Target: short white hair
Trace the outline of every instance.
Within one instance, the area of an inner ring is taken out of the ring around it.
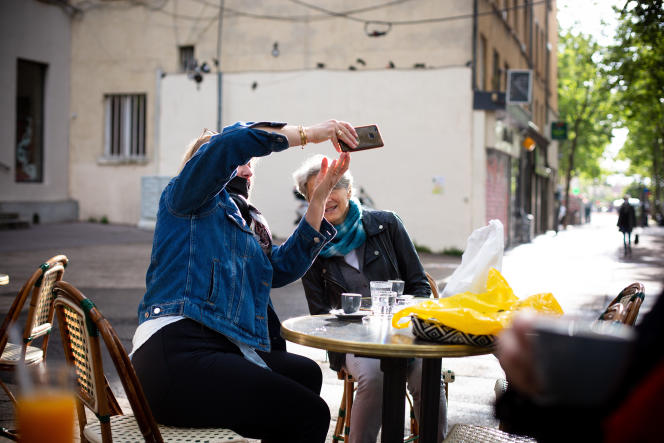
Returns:
[[[313,177],[317,176],[321,168],[321,163],[324,158],[328,158],[328,163],[331,164],[332,160],[328,157],[321,154],[317,154],[306,159],[296,171],[294,171],[292,175],[297,191],[304,196],[307,200],[309,199],[307,187],[308,181]],[[346,189],[351,191],[351,197],[353,194],[353,177],[348,169],[342,176],[334,189]]]

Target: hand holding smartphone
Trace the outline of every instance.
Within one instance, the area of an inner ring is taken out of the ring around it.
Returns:
[[[359,140],[358,147],[352,148],[341,140],[339,142],[342,152],[353,152],[377,148],[383,147],[384,145],[382,138],[376,125],[363,126],[355,127]]]

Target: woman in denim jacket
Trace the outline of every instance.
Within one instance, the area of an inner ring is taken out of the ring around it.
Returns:
[[[293,146],[330,140],[339,152],[339,139],[355,147],[357,134],[349,123],[332,120],[309,127],[293,126],[282,123],[235,123],[218,134],[205,133],[187,149],[180,173],[165,187],[160,199],[150,264],[146,276],[146,293],[138,308],[139,326],[134,336],[132,360],[156,420],[166,425],[229,428],[244,436],[272,442],[324,442],[329,425],[330,411],[319,395],[322,381],[320,369],[316,363],[306,358],[286,352],[285,343],[279,336],[279,322],[269,298],[270,289],[295,281],[304,274],[321,249],[336,234],[334,228],[323,219],[324,204],[329,194],[349,165],[349,154],[341,154],[338,160],[323,163],[307,213],[289,239],[279,246],[273,246],[265,218],[247,200],[252,173],[251,160]]]

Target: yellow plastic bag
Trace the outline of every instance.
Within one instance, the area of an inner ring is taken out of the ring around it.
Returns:
[[[400,320],[413,314],[422,319],[453,328],[465,333],[479,335],[495,335],[510,323],[515,312],[521,309],[529,308],[544,314],[559,315],[563,314],[561,307],[551,293],[536,294],[521,300],[517,298],[503,276],[495,268],[491,268],[488,273],[486,292],[479,294],[468,292],[461,293],[441,299],[425,301],[413,306],[407,307],[395,313],[392,320],[392,325],[396,328],[404,328],[410,325],[410,320],[399,324]]]

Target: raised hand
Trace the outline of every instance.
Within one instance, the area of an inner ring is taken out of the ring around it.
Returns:
[[[328,160],[325,156],[322,160],[320,170],[314,182],[314,190],[312,194],[312,200],[316,198],[322,198],[324,202],[327,198],[345,172],[349,169],[350,161],[350,154],[346,153],[341,153],[338,160],[333,160],[331,164],[328,165]],[[320,193],[320,197],[316,195]]]
[[[324,157],[321,163],[321,168],[314,182],[314,189],[310,197],[309,204],[305,217],[308,223],[317,230],[319,230],[324,211],[326,201],[332,191],[345,172],[349,169],[350,163],[350,154],[346,153],[341,153],[338,160],[333,160],[331,164],[328,164],[328,159]]]

